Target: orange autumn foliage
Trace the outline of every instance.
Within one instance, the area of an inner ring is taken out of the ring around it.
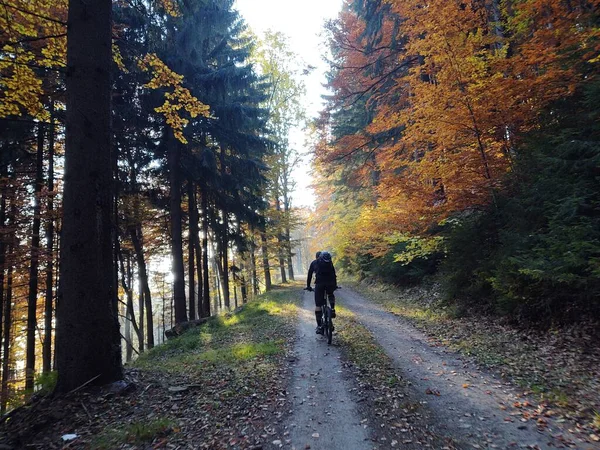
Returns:
[[[537,128],[540,112],[554,101],[571,95],[577,87],[594,77],[598,71],[600,36],[597,24],[600,1],[565,2],[554,0],[505,1],[489,0],[458,1],[386,0],[380,7],[382,20],[369,22],[367,14],[353,3],[347,4],[332,35],[332,47],[335,62],[331,87],[334,92],[328,119],[321,124],[330,134],[329,145],[319,144],[316,163],[322,172],[333,165],[347,164],[347,169],[338,184],[360,179],[372,193],[372,202],[361,206],[353,234],[355,245],[366,246],[372,254],[384,254],[394,236],[407,232],[419,233],[456,213],[491,203],[502,186],[524,134]],[[335,112],[354,107],[363,98],[368,122],[362,127],[346,134],[336,121]],[[368,186],[373,173],[377,175],[375,184]],[[331,194],[325,203],[332,204]],[[367,153],[369,158],[356,158]]]

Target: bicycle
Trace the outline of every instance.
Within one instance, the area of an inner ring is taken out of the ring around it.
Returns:
[[[322,325],[324,334],[327,338],[328,345],[331,345],[332,341],[333,332],[335,329],[332,319],[331,314],[331,308],[328,299],[327,290],[324,290],[324,302],[321,308],[323,313],[322,318]],[[311,292],[314,290],[311,287],[303,289]],[[334,291],[341,288],[340,286],[335,286]]]

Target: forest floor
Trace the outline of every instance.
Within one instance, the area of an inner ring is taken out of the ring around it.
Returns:
[[[286,401],[287,371],[286,356],[293,341],[287,338],[294,333],[299,295],[297,290],[278,289],[248,304],[237,313],[214,317],[207,323],[152,349],[126,368],[126,383],[119,383],[103,388],[85,388],[66,396],[40,399],[17,411],[0,425],[0,449],[145,449],[192,449],[258,448],[274,434],[274,428],[283,413]]]
[[[581,413],[582,408],[564,408],[523,389],[503,367],[513,367],[506,358],[500,362],[490,350],[484,354],[497,365],[490,368],[449,348],[453,341],[443,338],[446,331],[457,339],[462,335],[453,324],[432,322],[429,336],[418,330],[404,316],[428,316],[416,314],[417,301],[399,317],[397,292],[359,286],[370,300],[349,288],[340,290],[333,346],[328,346],[323,337],[314,333],[313,296],[295,284],[266,294],[234,314],[222,315],[148,352],[126,368],[126,381],[102,388],[85,387],[66,396],[40,398],[4,418],[0,424],[0,450],[33,449],[343,449],[568,448],[599,448],[592,416]],[[583,386],[585,373],[571,373],[570,385]],[[534,375],[541,353],[527,353]],[[594,394],[579,386],[579,392],[591,394],[584,404],[595,405]],[[429,319],[420,322],[413,318],[412,322],[424,330]],[[503,339],[514,342],[520,335],[514,334]],[[591,417],[592,423],[585,422],[581,417]]]

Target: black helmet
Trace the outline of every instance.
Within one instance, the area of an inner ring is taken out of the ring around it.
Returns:
[[[326,262],[330,262],[332,258],[330,253],[326,251],[322,251],[320,256],[323,261]]]
[[[321,255],[321,251],[317,251],[316,254],[316,259],[320,259],[319,258]]]

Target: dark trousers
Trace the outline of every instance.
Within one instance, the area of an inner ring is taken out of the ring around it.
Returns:
[[[314,292],[315,294],[315,306],[318,307],[324,306],[325,302],[325,293],[327,293],[330,305],[334,306],[335,302],[335,295],[334,297],[335,284],[315,284]]]

